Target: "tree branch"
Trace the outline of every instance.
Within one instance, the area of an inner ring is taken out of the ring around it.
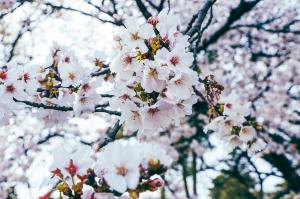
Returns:
[[[187,35],[191,36],[195,34],[197,32],[201,30],[201,27],[206,16],[209,10],[213,5],[216,1],[217,0],[207,0],[205,4],[204,4],[202,8],[197,15],[197,16],[194,23],[192,22],[188,23],[193,26],[189,26],[185,32]],[[194,19],[193,17],[191,21],[194,21]]]
[[[113,21],[102,19],[97,16],[87,12],[80,10],[75,9],[70,7],[65,7],[61,5],[60,6],[54,5],[48,2],[46,3],[45,4],[45,5],[57,10],[62,10],[60,9],[76,12],[82,14],[86,16],[92,17],[104,23],[110,23],[116,25],[122,25],[122,23],[117,21],[118,22],[114,21]]]
[[[12,99],[16,102],[23,103],[29,106],[37,108],[40,108],[54,110],[66,112],[71,111],[73,111],[73,107],[62,106],[52,105],[48,105],[41,103],[30,102],[25,100],[18,100],[15,98]],[[108,114],[120,116],[122,114],[118,111],[108,110],[101,107],[107,107],[108,105],[109,104],[104,104],[102,105],[96,105],[95,108],[95,112],[99,112],[108,113]]]
[[[262,0],[256,0],[247,2],[243,0],[241,0],[241,1],[238,6],[231,11],[229,16],[225,24],[214,33],[209,39],[205,40],[204,41],[202,45],[196,49],[197,52],[201,52],[200,51],[205,49],[210,45],[218,41],[220,37],[221,37],[230,30],[231,25],[235,22],[239,20],[242,16],[253,9],[257,3],[258,3]]]
[[[114,141],[115,139],[115,137],[117,133],[120,129],[123,126],[121,125],[120,124],[120,120],[118,120],[115,124],[113,128],[111,130],[107,135],[107,137],[102,140],[98,145],[98,151],[110,142]]]
[[[146,20],[152,16],[152,14],[148,11],[146,7],[142,1],[143,0],[135,0],[138,7],[140,11]]]

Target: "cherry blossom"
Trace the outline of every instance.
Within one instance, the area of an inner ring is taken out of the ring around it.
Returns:
[[[153,17],[145,24],[139,25],[132,22],[132,18],[125,22],[127,29],[121,29],[121,34],[117,37],[116,42],[119,46],[120,53],[112,62],[112,72],[116,73],[116,77],[114,95],[119,96],[113,98],[111,104],[120,110],[125,115],[123,120],[127,129],[134,130],[139,130],[139,132],[148,132],[166,128],[173,123],[188,114],[190,114],[190,111],[183,111],[175,116],[179,118],[170,119],[172,114],[176,111],[180,103],[189,98],[193,95],[193,86],[198,83],[197,73],[190,68],[192,61],[192,54],[187,51],[188,43],[183,35],[176,31],[177,24],[170,21],[174,17],[172,14],[168,15],[165,9],[157,18]],[[172,27],[172,32],[168,33],[168,37],[166,35],[154,34],[155,28],[162,27]],[[115,106],[121,98],[122,102],[127,104],[131,101],[129,110],[123,110],[124,108]],[[131,45],[127,35],[134,34],[143,34],[137,37],[137,41]],[[197,101],[190,100],[191,103],[185,103],[186,109],[188,109]],[[119,87],[126,85],[126,93],[120,89],[120,93],[118,93]],[[135,31],[137,30],[142,31],[142,33]],[[154,22],[158,19],[158,23]]]
[[[6,10],[12,8],[10,7],[14,7],[12,6],[17,2],[14,0],[1,0],[0,3],[0,10]]]
[[[118,198],[167,198],[201,198],[217,192],[226,192],[225,187],[219,190],[216,181],[225,177],[237,179],[248,191],[247,196],[263,198],[267,196],[265,188],[270,187],[284,197],[297,197],[299,191],[299,114],[299,44],[299,2],[284,0],[275,5],[271,0],[236,0],[232,1],[218,0],[192,1],[137,0],[73,1],[46,1],[0,0],[0,51],[4,52],[0,56],[0,160],[0,198],[18,198],[23,192],[34,193],[26,198],[69,198],[73,199]],[[52,40],[57,40],[48,54]],[[245,179],[250,185],[243,183]]]

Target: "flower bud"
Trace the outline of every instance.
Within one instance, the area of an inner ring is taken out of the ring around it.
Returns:
[[[153,158],[148,161],[148,165],[150,168],[151,169],[155,169],[159,168],[160,164],[160,160],[156,158]]]
[[[76,174],[77,170],[77,168],[72,159],[71,159],[69,164],[66,168],[66,169],[71,176],[74,176]]]
[[[164,181],[160,178],[156,178],[147,182],[148,188],[149,190],[153,192],[158,190],[160,188],[164,186]]]

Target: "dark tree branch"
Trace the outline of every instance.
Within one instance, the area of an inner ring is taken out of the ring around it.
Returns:
[[[105,68],[102,70],[98,71],[91,74],[91,77],[101,76],[102,75],[107,74],[111,71],[110,70],[109,68]]]
[[[39,145],[43,144],[47,142],[52,138],[57,137],[64,137],[64,135],[57,133],[51,133],[53,134],[49,133],[47,136],[37,142],[38,146]]]
[[[135,0],[138,7],[140,11],[146,20],[152,16],[152,15],[148,10],[144,3],[143,4],[142,0]]]
[[[159,12],[163,9],[164,5],[164,3],[167,1],[165,0],[161,0],[159,4],[157,5],[152,2],[152,0],[146,0],[146,1],[151,7],[155,9]]]
[[[151,1],[153,0],[146,0],[147,3],[153,8],[157,10],[159,9],[159,6],[158,6]]]
[[[19,103],[23,103],[31,107],[47,109],[61,111],[65,112],[72,111],[73,111],[73,107],[62,106],[52,105],[48,105],[41,103],[30,102],[25,100],[18,100],[15,98],[13,98],[14,101]],[[120,116],[122,114],[118,111],[108,110],[101,107],[106,107],[109,105],[105,104],[103,105],[96,105],[95,108],[95,112],[99,112],[108,113],[108,114]]]
[[[12,99],[16,102],[23,103],[29,106],[38,108],[49,109],[54,110],[67,112],[68,111],[73,111],[73,108],[71,107],[62,106],[50,105],[46,105],[42,103],[39,103],[31,102],[23,100],[19,100],[15,98]]]
[[[9,11],[0,15],[0,19],[1,19],[7,15],[8,14],[12,13],[22,6],[25,2],[26,1],[21,1],[16,7]]]
[[[118,13],[116,8],[116,4],[115,0],[111,0],[113,9],[113,11],[107,10],[103,10],[101,7],[94,4],[89,0],[87,2],[87,3],[97,9],[98,11],[107,15],[113,19],[114,19],[114,20],[117,26],[118,25],[123,25],[123,23],[121,19],[116,18],[117,13]]]
[[[114,141],[117,133],[120,129],[123,126],[120,123],[119,119],[115,124],[113,128],[111,130],[107,135],[107,137],[102,140],[98,145],[98,150],[99,150],[110,142]]]
[[[197,48],[197,52],[201,52],[200,51],[205,49],[210,45],[216,42],[224,35],[229,31],[232,24],[237,21],[244,15],[248,12],[252,10],[261,0],[247,1],[241,0],[241,1],[238,6],[231,11],[229,16],[225,24],[220,28],[212,35],[211,35],[209,39],[205,40],[204,41],[201,46]]]
[[[111,115],[114,115],[121,116],[121,113],[118,111],[109,110],[102,108],[97,108],[96,107],[95,112],[100,112],[107,113]]]
[[[291,27],[293,25],[300,22],[300,20],[295,19],[282,26],[281,28],[266,28],[265,26],[275,22],[277,20],[283,17],[281,16],[277,16],[279,17],[274,17],[261,22],[259,22],[252,24],[240,24],[230,27],[230,29],[247,28],[254,28],[258,30],[262,30],[266,32],[277,34],[282,33],[289,33],[298,35],[300,34],[300,30],[292,30]]]
[[[271,153],[264,155],[264,157],[263,158],[268,161],[271,165],[275,166],[282,174],[284,178],[287,182],[290,189],[296,192],[299,192],[300,190],[300,177],[297,173],[297,171],[292,167],[292,163],[282,154]]]
[[[159,11],[163,10],[164,6],[166,0],[161,0],[161,1],[158,7],[158,11]],[[170,5],[169,4],[169,6],[170,6]]]
[[[193,18],[195,18],[194,16],[189,24],[190,26],[192,23],[192,27],[188,26],[187,30],[184,32],[188,35],[191,36],[195,34],[195,33],[200,31],[204,20],[209,10],[213,5],[216,1],[217,0],[207,0],[205,4],[204,4],[202,8],[197,15],[196,19]],[[194,21],[196,22],[193,22]]]
[[[97,15],[94,15],[90,13],[80,10],[75,9],[70,7],[65,7],[61,5],[57,6],[59,5],[54,5],[48,2],[46,3],[45,4],[45,5],[50,7],[55,10],[55,9],[58,10],[64,10],[76,12],[84,15],[87,16],[94,18],[104,23],[109,23],[120,26],[121,24],[122,26],[122,22],[118,21],[112,21],[99,18]]]

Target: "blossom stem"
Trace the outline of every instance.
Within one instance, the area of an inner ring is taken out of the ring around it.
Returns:
[[[197,156],[193,151],[192,157],[193,155],[192,162],[192,166],[193,182],[193,191],[195,196],[197,196]]]
[[[184,160],[183,159],[181,164],[182,166],[182,173],[184,185],[186,196],[188,198],[190,198],[189,189],[188,191],[187,177],[188,177],[187,172],[186,164]]]
[[[19,100],[15,98],[12,99],[16,102],[18,102],[23,103],[29,106],[39,108],[55,110],[67,112],[68,111],[73,111],[73,107],[62,106],[52,105],[48,105],[41,103],[30,102],[28,101],[23,100]],[[117,111],[109,110],[102,108],[99,107],[107,107],[108,105],[109,104],[104,104],[102,105],[96,105],[95,110],[95,112],[101,112],[108,113],[108,114],[120,116],[121,114],[121,113]]]

